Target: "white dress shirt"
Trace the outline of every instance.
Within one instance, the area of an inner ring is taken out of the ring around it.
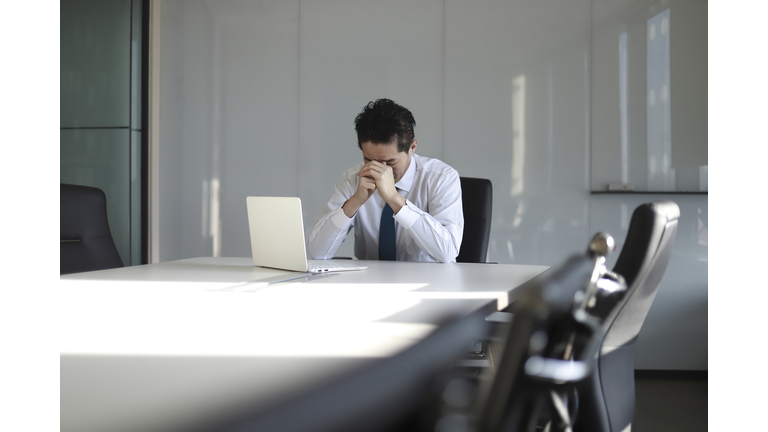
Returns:
[[[413,154],[410,165],[403,176],[395,185],[407,203],[395,216],[397,261],[455,262],[462,240],[464,222],[462,204],[460,179],[457,171],[442,161]],[[355,256],[359,259],[378,260],[378,241],[381,213],[386,202],[376,190],[352,218],[346,216],[341,207],[357,190],[359,179],[357,174],[365,163],[361,163],[346,170],[338,181],[328,202],[320,211],[307,236],[307,249],[310,259],[328,259],[332,258],[352,227],[355,231]]]

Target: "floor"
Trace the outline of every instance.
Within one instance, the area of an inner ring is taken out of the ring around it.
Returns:
[[[636,413],[632,432],[696,432],[708,430],[708,380],[686,379],[677,380],[671,379],[636,379]]]

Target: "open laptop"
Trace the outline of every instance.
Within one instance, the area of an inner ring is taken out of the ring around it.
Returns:
[[[331,260],[307,260],[302,211],[300,197],[262,197],[248,196],[247,201],[247,208],[254,265],[265,267],[316,274],[343,271],[362,270],[368,267],[363,265],[354,265],[355,261],[343,262]]]

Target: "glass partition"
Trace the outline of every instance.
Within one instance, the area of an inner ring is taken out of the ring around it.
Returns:
[[[142,0],[126,0],[106,2],[97,0],[62,0],[60,7],[60,182],[96,187],[104,191],[107,198],[107,214],[112,235],[124,265],[142,264],[141,205],[141,163],[142,131],[141,118]]]

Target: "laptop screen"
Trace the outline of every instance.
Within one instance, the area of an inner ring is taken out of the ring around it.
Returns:
[[[307,262],[302,213],[300,197],[262,197],[248,196],[247,201],[247,206],[251,244],[254,264],[258,266],[305,272],[307,271]]]

